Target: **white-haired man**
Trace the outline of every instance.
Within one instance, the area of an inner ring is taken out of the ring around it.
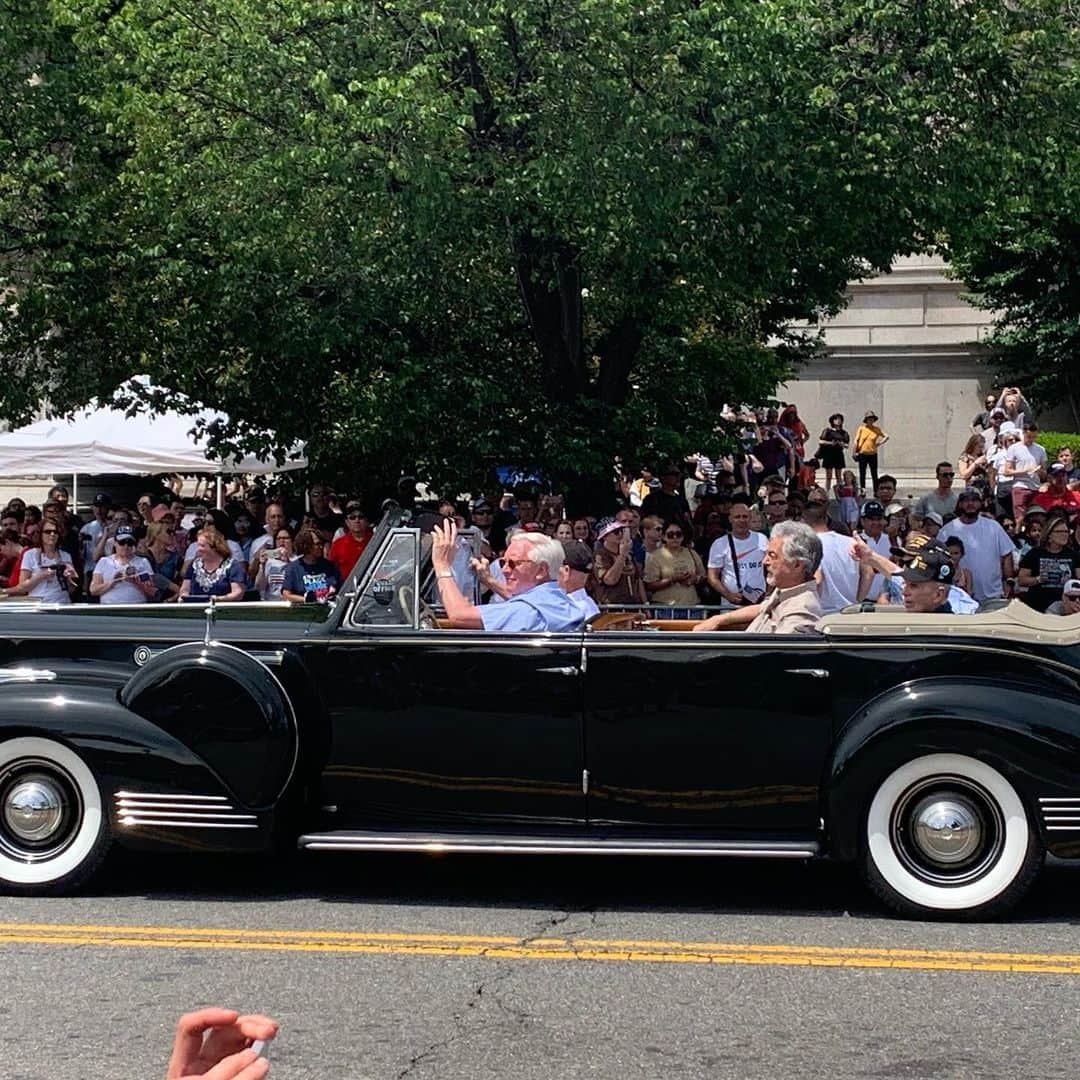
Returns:
[[[822,559],[822,542],[812,529],[802,522],[784,521],[774,527],[770,535],[763,562],[767,584],[771,590],[762,602],[714,616],[696,625],[695,631],[744,628],[750,633],[785,634],[806,632],[813,629],[821,614],[815,576]]]
[[[446,523],[434,526],[431,555],[441,601],[452,626],[459,629],[480,629],[504,631],[565,631],[579,629],[583,622],[583,614],[557,582],[564,559],[563,547],[559,542],[541,533],[521,532],[514,535],[501,561],[508,596],[505,603],[476,606],[462,594],[453,577],[453,560],[456,549],[457,527],[450,518]]]

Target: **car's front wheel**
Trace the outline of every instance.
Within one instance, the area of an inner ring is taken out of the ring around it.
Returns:
[[[862,848],[862,872],[872,890],[888,905],[906,915],[920,917],[989,918],[1003,914],[1026,893],[1041,867],[1045,851],[1017,790],[1000,772],[984,762],[961,754],[932,754],[910,760],[896,768],[881,782],[867,808]]]
[[[110,838],[100,790],[94,775],[81,757],[68,747],[54,740],[38,737],[16,737],[0,743],[0,889],[11,892],[40,893],[72,890],[91,876],[105,856]]]

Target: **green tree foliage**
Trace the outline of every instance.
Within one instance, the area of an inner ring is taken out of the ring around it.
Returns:
[[[605,474],[611,454],[658,456],[711,443],[721,402],[765,399],[814,343],[786,327],[839,309],[847,280],[887,268],[896,253],[926,248],[951,221],[979,213],[997,170],[979,150],[1008,142],[1060,62],[1057,0],[919,0],[547,0],[541,3],[393,0],[0,0],[0,89],[11,103],[0,136],[0,196],[7,284],[18,298],[0,317],[0,353],[11,376],[0,380],[0,414],[18,421],[42,395],[66,409],[138,372],[241,418],[223,444],[270,450],[306,438],[315,462],[333,472],[389,479],[406,463],[438,483],[474,484],[493,461],[541,465],[558,478]]]
[[[973,291],[975,302],[999,316],[989,340],[990,360],[1004,385],[1022,385],[1032,402],[1047,409],[1067,404],[1074,425],[1080,430],[1080,62],[1080,21],[1075,5],[1044,29],[1058,63],[1036,73],[1041,101],[1033,123],[1019,124],[1011,139],[1002,146],[987,140],[981,153],[999,170],[999,180],[979,215],[957,221],[950,234],[949,254],[956,271]]]
[[[957,268],[974,291],[976,304],[998,313],[998,321],[987,341],[992,350],[990,359],[1003,384],[1023,386],[1030,399],[1040,407],[1053,408],[1066,403],[1074,426],[1080,430],[1080,216],[1073,212],[1048,210],[1036,215],[1020,215],[1002,224],[994,236],[982,238],[957,253]]]

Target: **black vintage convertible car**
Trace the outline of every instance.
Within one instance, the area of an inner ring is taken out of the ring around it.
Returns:
[[[424,598],[425,536],[406,512],[388,513],[336,602],[330,605],[46,606],[23,602],[0,603],[0,886],[11,892],[62,892],[87,881],[113,843],[131,848],[255,852],[282,842],[333,852],[397,851],[724,856],[855,861],[874,892],[902,914],[986,918],[1006,911],[1029,888],[1047,854],[1080,859],[1080,619],[1043,616],[1020,604],[978,615],[839,614],[823,618],[814,634],[780,637],[731,632],[686,633],[692,623],[604,611],[582,631],[539,635],[452,630]]]

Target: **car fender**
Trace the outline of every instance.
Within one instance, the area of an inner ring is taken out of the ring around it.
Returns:
[[[121,705],[173,736],[211,767],[241,803],[253,809],[270,808],[281,798],[295,771],[299,749],[296,719],[290,697],[270,667],[245,650],[220,641],[181,644],[151,655],[118,692]]]
[[[1015,785],[1046,840],[1045,824],[1039,811],[1038,798],[1080,796],[1080,694],[1075,686],[1054,685],[1054,696],[1048,696],[1046,682],[1020,676],[993,679],[954,676],[907,681],[887,691],[856,712],[840,730],[824,777],[826,826],[831,856],[848,861],[856,857],[864,811],[875,788],[898,763],[924,754],[960,752],[990,763]]]
[[[44,662],[32,670],[40,677],[0,680],[0,741],[24,735],[45,736],[69,746],[83,757],[97,777],[106,798],[127,787],[191,794],[222,794],[227,790],[221,779],[189,747],[153,723],[121,705],[114,687],[94,683],[72,684],[41,677],[56,674]]]

